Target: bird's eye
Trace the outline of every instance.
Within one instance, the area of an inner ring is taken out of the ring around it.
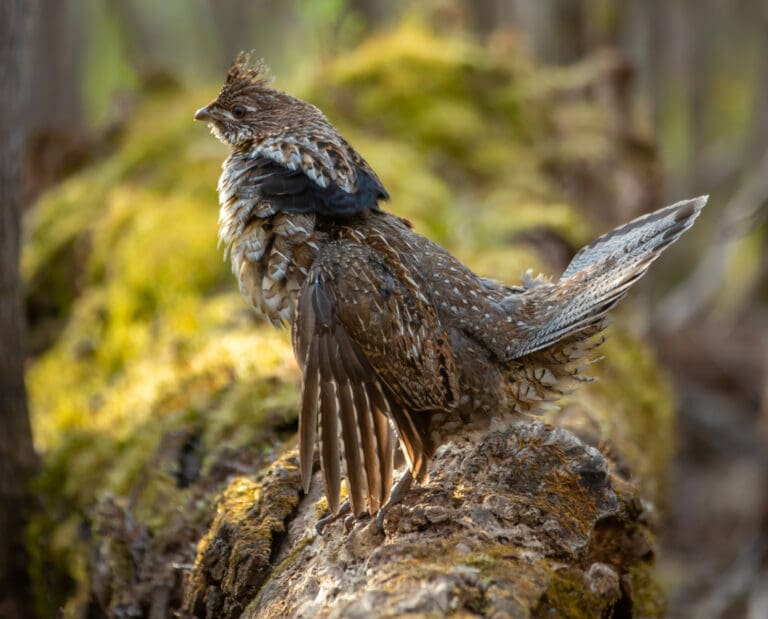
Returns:
[[[231,110],[234,117],[239,119],[244,117],[243,116],[245,115],[246,111],[245,107],[241,105],[234,105]]]

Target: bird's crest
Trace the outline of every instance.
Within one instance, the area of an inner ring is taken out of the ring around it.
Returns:
[[[225,87],[228,85],[233,85],[242,86],[246,84],[257,86],[263,86],[269,83],[272,79],[267,76],[269,69],[263,59],[254,59],[253,52],[246,52],[242,51],[237,56],[228,71]]]
[[[226,80],[218,96],[217,101],[224,106],[228,106],[237,96],[253,91],[261,91],[267,87],[271,80],[267,75],[269,70],[264,61],[260,59],[253,59],[253,52],[240,52],[230,67],[228,71]]]

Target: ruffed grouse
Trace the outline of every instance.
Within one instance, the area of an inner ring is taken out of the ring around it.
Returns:
[[[639,218],[603,236],[578,252],[558,281],[526,277],[521,286],[507,286],[479,277],[441,247],[413,231],[407,221],[381,210],[378,204],[389,196],[373,170],[317,108],[269,86],[262,66],[241,55],[232,66],[218,98],[195,113],[195,119],[209,122],[215,136],[232,147],[218,185],[220,205],[219,239],[229,251],[232,268],[244,297],[275,326],[291,322],[295,354],[304,376],[299,424],[301,475],[305,491],[310,487],[316,434],[319,430],[322,476],[331,513],[339,513],[341,480],[345,477],[353,514],[377,513],[391,495],[395,450],[398,442],[409,466],[403,478],[425,480],[428,460],[438,443],[463,426],[487,421],[491,416],[533,410],[545,400],[557,399],[585,368],[605,316],[664,249],[692,225],[707,198],[684,201]]]

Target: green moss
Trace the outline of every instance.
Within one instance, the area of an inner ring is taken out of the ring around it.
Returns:
[[[653,565],[646,561],[640,561],[630,568],[624,579],[632,600],[632,616],[638,619],[655,619],[664,616],[666,611],[665,595],[655,577]]]
[[[45,466],[37,484],[46,501],[46,515],[32,525],[30,539],[36,555],[39,589],[46,592],[49,573],[63,572],[58,585],[64,589],[71,580],[82,582],[86,550],[77,533],[88,513],[106,493],[134,496],[134,515],[157,532],[173,518],[173,511],[190,500],[173,476],[177,463],[163,460],[169,439],[183,432],[198,435],[205,463],[214,463],[222,454],[260,441],[266,427],[282,423],[295,414],[298,378],[288,337],[250,319],[216,247],[216,175],[223,152],[203,129],[192,125],[191,112],[205,94],[149,101],[128,129],[118,154],[76,177],[42,199],[27,222],[24,269],[28,281],[42,295],[41,285],[55,291],[65,325],[56,342],[29,370],[28,379],[36,445],[44,452]],[[77,260],[77,276],[55,277],[64,270],[62,256]],[[66,248],[78,246],[76,256]]]
[[[606,608],[606,601],[591,593],[580,571],[566,569],[559,569],[552,572],[549,586],[538,608],[534,610],[533,617],[550,617],[552,609],[560,616],[572,619],[593,619],[602,615]]]
[[[271,560],[275,538],[285,531],[285,522],[299,503],[300,484],[297,455],[294,451],[283,455],[271,466],[269,472],[258,482],[246,477],[236,478],[229,483],[217,500],[217,514],[209,530],[198,543],[196,567],[187,596],[189,605],[194,607],[196,599],[205,598],[209,586],[219,587],[224,596],[222,616],[232,616],[234,609],[242,609],[243,600],[251,598],[262,585],[272,570]]]

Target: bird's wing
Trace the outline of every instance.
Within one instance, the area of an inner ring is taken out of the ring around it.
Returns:
[[[346,476],[353,511],[358,514],[368,510],[375,514],[391,489],[394,446],[389,434],[389,418],[395,423],[399,441],[415,479],[424,479],[431,446],[426,430],[430,412],[451,410],[458,399],[458,374],[447,337],[431,304],[422,295],[418,286],[398,265],[387,264],[371,247],[347,240],[332,242],[320,252],[302,288],[297,305],[293,329],[294,347],[304,378],[299,430],[302,482],[308,490],[316,430],[319,425],[321,462],[327,498],[332,512],[338,512],[342,454],[346,467]]]

